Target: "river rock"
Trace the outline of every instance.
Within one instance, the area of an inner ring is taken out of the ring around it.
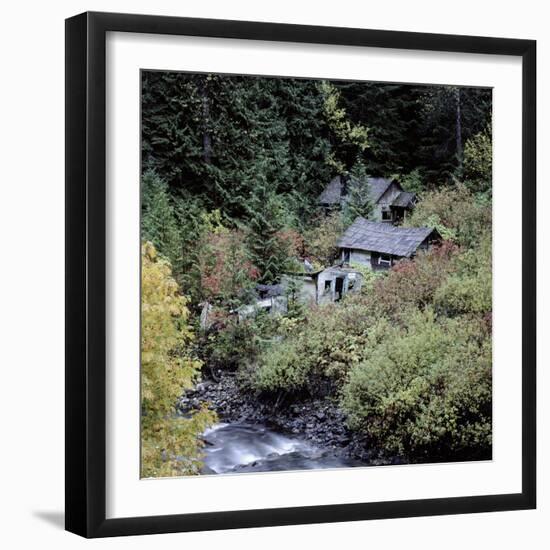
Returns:
[[[187,414],[204,404],[217,413],[220,422],[226,424],[236,423],[266,426],[282,434],[288,434],[313,443],[318,448],[333,449],[340,456],[346,456],[352,459],[370,462],[373,458],[367,452],[368,444],[355,433],[348,430],[345,423],[345,416],[336,403],[327,399],[317,399],[305,398],[288,403],[288,400],[276,408],[276,400],[267,396],[255,394],[248,389],[243,392],[234,373],[219,371],[219,380],[204,379],[192,390],[185,393],[179,401],[178,407],[181,414]]]

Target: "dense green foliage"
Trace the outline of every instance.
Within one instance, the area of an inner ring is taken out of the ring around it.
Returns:
[[[465,143],[472,137],[485,129],[491,118],[491,93],[490,89],[462,88],[443,86],[413,86],[401,84],[357,82],[334,82],[335,87],[341,92],[344,107],[352,120],[365,123],[369,130],[369,148],[365,150],[363,156],[370,174],[374,176],[387,176],[394,173],[404,177],[417,169],[421,175],[425,186],[438,186],[450,182],[455,175],[461,178]]]
[[[351,426],[368,434],[370,443],[390,454],[412,457],[416,460],[433,461],[451,456],[455,459],[486,457],[491,443],[491,343],[481,322],[465,318],[438,318],[430,308],[423,311],[412,311],[403,316],[404,324],[392,324],[382,317],[371,330],[365,346],[371,350],[361,362],[350,370],[349,377],[343,389],[343,405],[349,414],[348,418]]]
[[[406,225],[413,227],[423,226],[436,228],[443,237],[463,246],[468,247],[475,245],[484,234],[491,229],[492,221],[491,204],[484,195],[477,196],[468,191],[465,185],[460,184],[453,187],[425,193],[421,201],[407,220]]]
[[[464,179],[467,186],[474,192],[479,193],[483,193],[490,196],[492,191],[492,140],[490,126],[483,131],[473,136],[466,142],[464,152]]]
[[[195,196],[201,196],[209,208],[220,208],[225,215],[240,219],[247,215],[246,205],[259,175],[266,178],[273,190],[282,196],[299,211],[310,207],[330,175],[330,170],[325,161],[330,152],[329,129],[324,114],[324,95],[317,82],[307,80],[262,78],[158,72],[143,72],[142,118],[143,170],[154,169],[167,181],[175,196],[183,189]],[[256,160],[262,156],[268,161],[261,165],[262,173],[258,174]]]
[[[416,170],[422,178],[423,187],[437,187],[452,181],[453,176],[461,178],[465,170],[472,169],[477,179],[480,170],[472,162],[471,148],[486,148],[486,144],[479,144],[479,134],[490,136],[491,90],[485,89],[336,81],[332,82],[282,78],[266,78],[143,71],[142,120],[143,171],[154,169],[167,183],[174,197],[186,193],[200,198],[209,209],[220,208],[223,215],[244,220],[248,213],[247,207],[258,177],[264,177],[274,192],[281,196],[286,208],[298,222],[308,221],[318,195],[333,175],[352,168],[359,156],[372,176],[400,175],[404,179]],[[267,162],[256,162],[261,157]]]
[[[332,264],[338,255],[337,240],[342,233],[345,226],[343,218],[339,212],[334,212],[328,215],[321,215],[314,222],[310,228],[306,231],[304,236],[307,255],[322,265],[327,266]]]

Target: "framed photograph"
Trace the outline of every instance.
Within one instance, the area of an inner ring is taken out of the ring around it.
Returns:
[[[535,319],[536,43],[527,40],[86,12],[66,20],[66,529],[86,537],[98,537],[527,509],[535,508]]]

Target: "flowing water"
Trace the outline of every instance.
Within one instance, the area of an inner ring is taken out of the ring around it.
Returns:
[[[284,435],[260,425],[254,425],[237,423],[227,424],[220,423],[205,431],[203,435],[206,442],[205,453],[206,453],[204,473],[215,474],[247,472],[258,472],[346,467],[362,465],[361,464],[339,456],[332,450],[323,450],[299,438]]]

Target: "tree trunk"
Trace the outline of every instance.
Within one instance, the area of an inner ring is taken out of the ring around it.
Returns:
[[[461,95],[460,88],[456,88],[455,92],[456,108],[456,153],[458,165],[458,171],[459,177],[462,177],[463,167],[463,153],[462,134],[461,111]]]
[[[212,144],[209,126],[210,126],[210,102],[206,80],[201,78],[199,89],[202,105],[202,126],[203,134],[202,138],[203,150],[203,159],[205,163],[210,164],[212,152]]]

